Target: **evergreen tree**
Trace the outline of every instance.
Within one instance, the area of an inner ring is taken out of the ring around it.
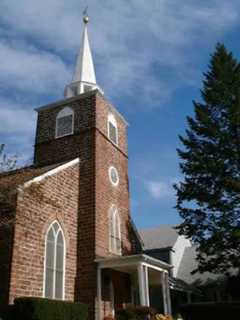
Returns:
[[[180,169],[183,175],[183,180],[178,184],[174,186],[177,194],[177,203],[176,207],[183,221],[179,227],[179,233],[191,238],[197,246],[199,267],[200,272],[209,271],[217,273],[227,273],[233,268],[240,269],[240,65],[231,53],[227,51],[224,45],[218,44],[216,50],[211,59],[208,72],[204,75],[203,88],[201,92],[202,102],[193,102],[195,114],[193,118],[187,116],[187,128],[185,136],[179,137],[184,147],[183,150],[177,150],[180,158]]]
[[[0,173],[10,171],[16,168],[17,157],[15,155],[13,156],[8,156],[5,152],[5,146],[4,144],[0,144]]]

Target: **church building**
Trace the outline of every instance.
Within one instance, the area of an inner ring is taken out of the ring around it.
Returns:
[[[169,279],[171,272],[171,264],[144,253],[141,238],[130,216],[129,197],[127,130],[128,126],[127,122],[117,109],[105,98],[103,90],[98,86],[88,36],[88,19],[85,15],[81,47],[76,64],[72,82],[65,87],[64,99],[35,109],[38,113],[33,165],[0,175],[0,309],[13,302],[16,297],[41,297],[87,303],[89,310],[89,320],[103,320],[105,316],[113,315],[118,308],[125,308],[128,304],[148,306],[152,305],[151,288],[159,288],[154,293],[155,307],[165,314],[171,314],[171,305]]]

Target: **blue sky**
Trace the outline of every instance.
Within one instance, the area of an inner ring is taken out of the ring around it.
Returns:
[[[223,42],[238,58],[240,53],[239,34],[240,0],[203,0],[199,1],[179,0],[123,0],[119,1],[107,0],[43,0],[39,1],[21,0],[1,0],[0,7],[0,143],[6,143],[8,152],[18,154],[21,162],[31,163],[35,131],[35,113],[33,108],[62,98],[64,86],[70,81],[73,71],[73,66],[79,47],[82,29],[82,11],[88,3],[91,22],[89,27],[90,39],[94,57],[98,82],[109,99],[127,119],[130,124],[129,131],[129,166],[132,215],[138,227],[142,228],[167,223],[175,224],[179,222],[179,217],[174,208],[175,200],[172,183],[181,180],[176,149],[179,144],[178,135],[184,132],[186,123],[185,118],[193,113],[192,100],[199,99],[199,88],[201,88],[202,72],[206,71],[210,53],[212,53],[217,42]]]

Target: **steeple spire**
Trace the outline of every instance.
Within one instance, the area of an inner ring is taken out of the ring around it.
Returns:
[[[73,97],[79,94],[96,89],[100,89],[99,90],[102,94],[103,92],[98,86],[96,82],[95,70],[90,46],[89,42],[87,26],[89,21],[89,17],[86,13],[83,18],[84,28],[82,37],[82,41],[79,53],[77,59],[73,78],[71,83],[65,87],[65,97],[68,98]]]

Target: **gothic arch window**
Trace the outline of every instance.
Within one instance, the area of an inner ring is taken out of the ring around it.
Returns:
[[[64,287],[65,265],[65,241],[63,232],[58,222],[54,221],[50,226],[47,232],[45,242],[45,260],[44,283],[44,297],[53,299],[57,299],[64,300]]]
[[[116,145],[118,145],[118,128],[116,119],[113,114],[109,114],[108,117],[108,138]]]
[[[121,255],[121,225],[120,218],[117,207],[116,206],[112,206],[110,209],[109,220],[109,248],[110,252],[119,255]]]
[[[56,120],[56,131],[55,135],[57,139],[58,138],[72,134],[73,134],[74,128],[74,114],[73,110],[69,107],[66,107],[60,111],[57,115]]]

